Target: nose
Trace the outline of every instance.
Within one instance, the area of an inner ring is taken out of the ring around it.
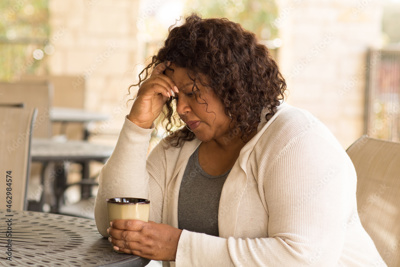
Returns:
[[[189,104],[187,100],[183,94],[179,96],[179,98],[175,101],[177,102],[176,105],[177,106],[176,109],[179,115],[184,116],[191,111],[190,105]]]

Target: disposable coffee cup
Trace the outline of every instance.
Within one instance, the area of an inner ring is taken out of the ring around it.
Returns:
[[[149,218],[150,208],[150,201],[146,199],[136,198],[117,197],[108,199],[107,198],[108,218],[110,222],[117,219],[131,219],[140,220],[148,222]]]

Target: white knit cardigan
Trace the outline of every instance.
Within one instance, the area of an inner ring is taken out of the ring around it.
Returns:
[[[190,266],[368,266],[386,266],[377,251],[373,242],[363,228],[358,217],[356,201],[356,174],[351,161],[341,146],[325,126],[309,113],[283,103],[276,114],[267,123],[262,119],[257,133],[243,148],[223,187],[220,201],[218,222],[220,237],[211,236],[184,230],[179,240],[176,261],[163,265]],[[107,219],[106,198],[123,196],[149,198],[151,202],[151,220],[178,227],[177,207],[180,184],[189,158],[201,142],[196,139],[186,143],[180,148],[167,147],[163,141],[157,145],[146,160],[150,137],[152,129],[142,129],[126,119],[114,152],[102,170],[100,176],[100,185],[96,201],[95,216],[98,229],[103,236],[107,236]]]

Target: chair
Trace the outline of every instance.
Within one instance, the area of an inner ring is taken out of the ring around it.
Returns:
[[[51,125],[49,117],[50,109],[52,101],[53,90],[51,84],[44,82],[16,82],[14,83],[0,82],[0,105],[18,104],[23,103],[26,108],[37,108],[37,117],[34,132],[34,138],[51,138]]]
[[[33,126],[33,123],[37,113],[36,109],[5,107],[0,107],[0,180],[1,184],[0,189],[0,209],[11,210],[27,210],[27,186],[29,178],[30,162],[30,150]]]
[[[374,241],[377,248],[383,259],[388,266],[400,266],[400,143],[374,139],[366,136],[362,136],[346,150],[353,163],[358,174],[357,191],[357,197],[359,216],[364,227]]]
[[[40,137],[47,139],[51,137],[51,129],[50,110],[54,101],[61,105],[63,99],[73,102],[73,98],[66,98],[66,91],[72,93],[76,97],[74,105],[83,105],[84,85],[84,79],[77,79],[73,77],[54,77],[48,82],[41,78],[33,79],[27,79],[13,83],[5,83],[0,82],[0,105],[8,105],[22,102],[28,107],[38,107],[38,118],[35,124],[34,141],[35,145]],[[78,163],[87,166],[90,160],[81,161],[80,160],[67,162],[61,159],[56,159],[45,163],[33,162],[32,166],[31,179],[28,195],[30,205],[29,210],[48,210],[47,206],[54,212],[59,212],[58,205],[63,199],[64,192],[67,187],[65,183],[71,168],[69,163]],[[93,179],[89,180],[89,175],[82,171],[82,179],[84,180],[80,185],[86,188],[95,184]],[[58,97],[53,96],[53,89],[55,95],[58,91]],[[58,89],[54,91],[56,84]],[[64,142],[69,143],[70,139]],[[72,103],[66,103],[67,106]]]
[[[51,75],[47,76],[27,75],[23,75],[20,81],[27,82],[44,82],[48,81],[52,84],[53,92],[52,106],[55,107],[68,108],[85,109],[85,94],[86,82],[84,76],[74,75]],[[56,123],[52,122],[52,129],[54,134],[65,134],[68,139],[74,139],[78,140],[83,138],[87,130],[84,126],[76,123],[69,123],[67,128],[63,123]]]
[[[50,117],[50,109],[52,105],[53,93],[53,87],[48,81],[23,81],[19,82],[0,82],[0,105],[4,106],[7,105],[17,105],[22,103],[26,108],[37,108],[37,117],[35,121],[33,133],[33,138],[50,138],[52,135],[52,131]],[[30,182],[28,194],[29,205],[36,205],[40,198],[44,189],[39,181],[41,178],[43,170],[42,165],[33,161],[31,165]]]
[[[47,76],[27,75],[23,75],[20,81],[27,82],[40,82],[49,81],[52,85],[54,94],[52,103],[53,107],[64,108],[81,109],[85,109],[85,95],[86,81],[84,76],[74,75],[53,75]],[[68,140],[87,140],[90,134],[89,125],[77,123],[68,123],[56,122],[52,121],[53,133],[61,134],[66,136]],[[98,185],[95,178],[90,176],[89,165],[90,167],[90,162],[78,162],[81,166],[80,170],[82,177],[82,181],[68,184],[62,187],[64,192],[69,187],[76,185],[81,186],[81,196],[85,199],[84,203],[92,203],[92,199],[90,199],[92,187]],[[70,172],[78,172],[75,164],[71,164],[67,171]],[[61,207],[65,210],[71,211],[70,207]],[[71,215],[71,212],[62,212],[62,213]],[[87,210],[86,206],[83,210]]]

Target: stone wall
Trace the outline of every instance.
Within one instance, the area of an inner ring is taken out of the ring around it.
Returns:
[[[365,63],[367,49],[378,44],[381,37],[381,20],[382,8],[379,0],[338,0],[334,1],[320,0],[279,0],[280,14],[275,24],[280,30],[283,45],[279,52],[279,64],[288,84],[288,102],[293,105],[307,109],[315,115],[328,126],[345,148],[363,134],[365,77],[366,70]]]
[[[133,97],[127,95],[129,86],[136,81],[136,72],[135,67],[138,63],[138,30],[137,23],[140,0],[120,0],[116,1],[110,0],[50,0],[50,23],[52,31],[51,42],[54,48],[54,52],[50,58],[50,71],[52,75],[83,75],[85,79],[77,79],[74,84],[79,85],[86,82],[85,109],[106,113],[112,116],[111,120],[97,125],[96,132],[118,134],[125,116],[129,110],[127,100]],[[74,86],[69,90],[74,90]]]
[[[307,109],[315,115],[329,127],[345,148],[363,134],[365,75],[365,57],[368,47],[375,45],[380,39],[381,11],[380,0],[276,0],[280,7],[280,15],[274,24],[279,28],[283,45],[279,51],[279,64],[288,84],[288,103]],[[140,0],[50,0],[50,7],[52,34],[51,40],[54,47],[54,52],[50,59],[50,72],[55,75],[84,75],[86,80],[85,108],[109,114],[113,117],[109,122],[99,124],[96,131],[102,133],[110,133],[117,135],[122,124],[124,116],[129,110],[127,91],[128,86],[137,81],[137,69],[143,65],[145,49],[143,43],[145,34],[140,31],[140,26],[147,15],[151,14],[152,10],[140,11]],[[77,85],[84,81],[76,80]]]

